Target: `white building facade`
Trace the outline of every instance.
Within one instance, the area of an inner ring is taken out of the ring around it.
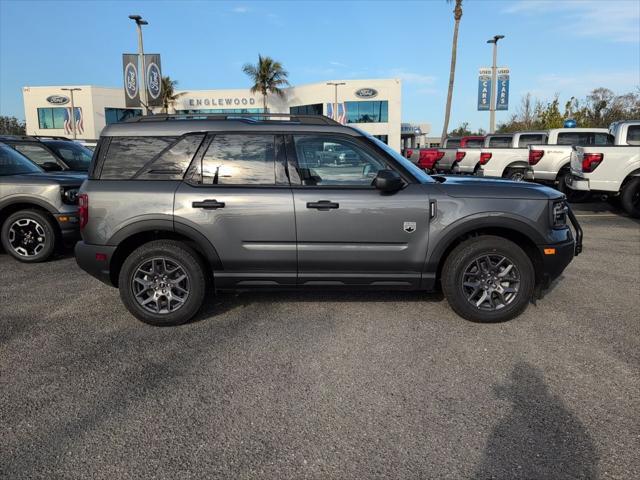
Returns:
[[[284,97],[270,95],[266,98],[268,111],[272,113],[320,114],[336,119],[342,123],[357,127],[381,139],[398,151],[401,147],[401,81],[397,79],[370,79],[366,80],[337,80],[330,83],[341,83],[337,88],[337,109],[336,104],[336,87],[325,82],[297,86],[284,89]],[[70,85],[66,86],[51,86],[23,87],[23,94],[27,135],[73,137],[74,131],[72,119],[75,119],[75,135],[77,139],[96,140],[106,125],[141,114],[141,109],[125,108],[125,96],[122,88],[110,88],[86,85]],[[253,94],[247,89],[231,89],[227,90],[198,90],[178,91],[179,96],[169,113],[197,114],[202,113],[257,113],[263,111],[263,97],[259,94]],[[68,88],[80,88],[74,92],[73,100],[74,108],[72,116],[70,93]],[[154,108],[158,114],[162,109]]]

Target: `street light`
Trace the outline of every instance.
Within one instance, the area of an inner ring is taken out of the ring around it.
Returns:
[[[491,96],[490,103],[490,126],[489,133],[495,133],[495,110],[496,106],[497,78],[497,49],[498,41],[506,37],[503,35],[496,35],[491,39],[486,42],[493,45],[493,53],[492,76]]]
[[[337,121],[338,117],[338,86],[345,85],[347,84],[344,82],[327,82],[326,85],[331,85],[335,87],[334,106],[334,112],[333,119]]]
[[[129,18],[135,22],[137,26],[138,38],[138,46],[139,64],[143,73],[138,75],[140,82],[140,101],[143,106],[142,112],[143,116],[147,114],[147,106],[148,104],[146,86],[145,88],[146,71],[143,46],[142,25],[148,25],[148,22],[139,15],[129,15]]]
[[[75,114],[74,95],[73,91],[80,91],[83,89],[79,88],[61,88],[61,90],[70,92],[71,110],[71,119],[73,138],[75,141],[76,137],[76,129]]]

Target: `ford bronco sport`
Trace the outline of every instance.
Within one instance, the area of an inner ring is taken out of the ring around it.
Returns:
[[[156,325],[176,325],[190,320],[199,310],[208,292],[257,288],[361,288],[426,290],[442,289],[452,308],[465,319],[484,322],[502,321],[515,317],[580,253],[582,232],[562,193],[541,185],[495,179],[429,176],[382,142],[365,133],[324,117],[289,114],[220,115],[157,115],[105,127],[78,200],[82,239],[75,247],[79,267],[106,283],[118,287],[123,303],[139,320]],[[343,152],[349,162],[326,162],[327,152]],[[574,224],[575,236],[566,221]]]
[[[18,260],[31,263],[44,261],[49,258],[62,243],[74,241],[79,237],[79,224],[77,214],[77,194],[80,186],[86,175],[59,174],[47,173],[28,159],[7,145],[0,143],[0,240],[5,251]]]

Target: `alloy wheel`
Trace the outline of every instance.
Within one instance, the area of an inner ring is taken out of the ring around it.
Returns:
[[[493,254],[476,257],[465,269],[462,278],[462,287],[468,302],[481,310],[495,311],[504,308],[512,303],[518,295],[520,284],[520,273],[512,261],[503,255]]]
[[[46,240],[46,233],[44,228],[40,223],[33,219],[29,218],[22,218],[13,222],[9,228],[8,237],[9,243],[15,252],[19,255],[25,257],[33,257],[39,254],[45,248]]]
[[[136,269],[132,278],[131,287],[135,298],[139,305],[149,312],[156,314],[166,314],[174,312],[184,305],[190,293],[190,279],[184,267],[174,260],[163,257],[156,257],[151,259],[144,260]]]

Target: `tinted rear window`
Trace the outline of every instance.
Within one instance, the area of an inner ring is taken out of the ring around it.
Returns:
[[[115,180],[130,179],[144,166],[176,140],[176,137],[113,137],[110,142],[108,150],[105,157],[100,177],[102,179],[110,179]]]
[[[498,137],[490,137],[488,143],[488,147],[499,148],[507,148],[511,146],[512,138],[511,136],[500,136]]]
[[[465,147],[470,148],[479,148],[483,147],[484,143],[484,139],[470,139],[465,142]]]
[[[608,133],[580,132],[561,132],[558,135],[557,145],[562,145],[607,145],[612,143]]]
[[[460,144],[461,140],[459,139],[446,139],[445,142],[445,147],[443,148],[456,148],[460,147]]]
[[[136,179],[151,180],[181,180],[205,136],[204,132],[199,134],[188,135],[181,138],[140,170],[135,177]]]
[[[627,144],[632,145],[640,145],[640,125],[633,125],[628,127],[627,136]]]
[[[546,144],[547,138],[545,134],[524,134],[520,136],[518,142],[518,148],[525,148],[530,145],[539,144]]]

